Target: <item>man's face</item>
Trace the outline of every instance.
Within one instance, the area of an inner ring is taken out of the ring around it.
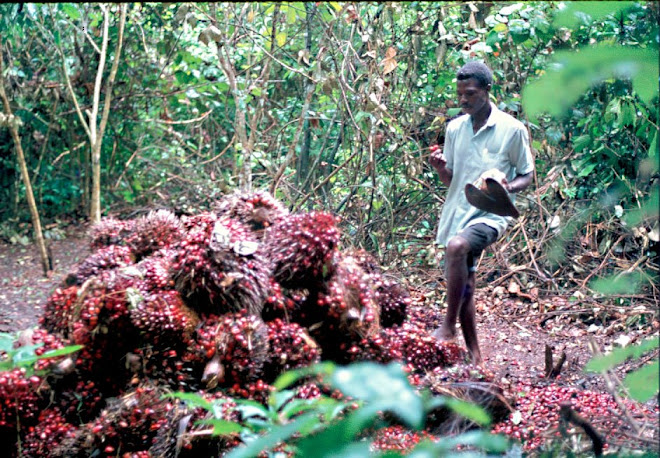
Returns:
[[[459,104],[463,112],[470,115],[476,114],[489,104],[489,98],[488,91],[490,87],[485,88],[481,87],[477,81],[473,78],[457,81],[457,95]]]

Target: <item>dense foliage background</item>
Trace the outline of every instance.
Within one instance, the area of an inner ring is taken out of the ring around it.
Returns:
[[[0,7],[5,86],[15,115],[22,121],[21,139],[38,207],[48,237],[55,237],[64,222],[88,218],[93,184],[90,135],[86,128],[95,105],[109,97],[109,116],[100,147],[101,205],[102,213],[131,217],[153,208],[172,208],[181,213],[207,208],[216,199],[234,188],[270,190],[293,209],[325,209],[342,215],[345,243],[367,248],[383,261],[407,268],[435,266],[434,228],[445,190],[427,163],[428,146],[443,141],[446,122],[457,113],[453,80],[456,69],[469,59],[481,59],[495,70],[494,102],[529,125],[537,167],[535,186],[519,200],[526,212],[510,233],[483,262],[490,277],[512,272],[524,288],[592,290],[594,280],[605,278],[610,291],[634,301],[639,293],[658,299],[652,279],[657,273],[658,224],[657,147],[658,5],[652,2],[466,2],[352,3],[348,2],[276,3],[264,2],[251,4],[203,3],[128,3],[124,36],[119,35],[119,6],[91,4],[5,4]],[[0,222],[0,235],[10,241],[28,243],[30,219],[9,129],[0,129]],[[115,60],[118,71],[109,95],[107,83]],[[108,25],[107,44],[103,46],[104,26]],[[121,55],[115,57],[121,37]]]

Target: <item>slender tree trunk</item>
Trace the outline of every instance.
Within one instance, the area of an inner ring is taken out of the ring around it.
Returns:
[[[99,222],[101,218],[100,194],[101,186],[101,152],[104,134],[107,123],[112,96],[112,91],[120,59],[123,41],[123,35],[126,16],[127,5],[121,3],[119,28],[113,63],[106,85],[104,105],[100,121],[97,128],[97,120],[103,72],[107,55],[108,33],[110,19],[108,6],[104,10],[104,19],[103,40],[100,58],[94,90],[94,96],[92,112],[89,116],[91,152],[92,176],[92,191],[90,213],[90,221],[94,223]]]
[[[23,182],[26,189],[26,195],[34,229],[34,236],[40,255],[43,271],[45,276],[49,276],[52,269],[52,262],[43,235],[38,209],[35,201],[25,158],[18,129],[18,122],[13,116],[7,95],[4,88],[2,45],[0,43],[0,97],[3,103],[5,113],[8,120],[7,124],[16,148],[18,162]]]

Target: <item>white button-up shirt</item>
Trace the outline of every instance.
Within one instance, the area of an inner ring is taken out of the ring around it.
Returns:
[[[534,163],[530,148],[528,131],[522,123],[510,115],[501,111],[491,102],[491,113],[485,125],[475,134],[473,130],[471,115],[463,115],[448,123],[443,152],[447,162],[446,167],[452,171],[452,178],[441,213],[436,239],[437,243],[446,246],[448,240],[466,227],[483,222],[498,231],[498,238],[502,236],[512,218],[500,216],[480,210],[468,203],[464,190],[466,184],[475,182],[486,170],[496,168],[505,174],[507,181],[511,181],[518,175],[524,175],[534,170]],[[510,197],[514,201],[515,195]]]

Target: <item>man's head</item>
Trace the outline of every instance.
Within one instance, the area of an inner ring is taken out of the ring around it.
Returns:
[[[473,115],[489,106],[489,92],[492,85],[492,72],[486,65],[480,62],[469,62],[459,69],[456,75],[457,79],[457,93],[459,104],[465,114]]]

